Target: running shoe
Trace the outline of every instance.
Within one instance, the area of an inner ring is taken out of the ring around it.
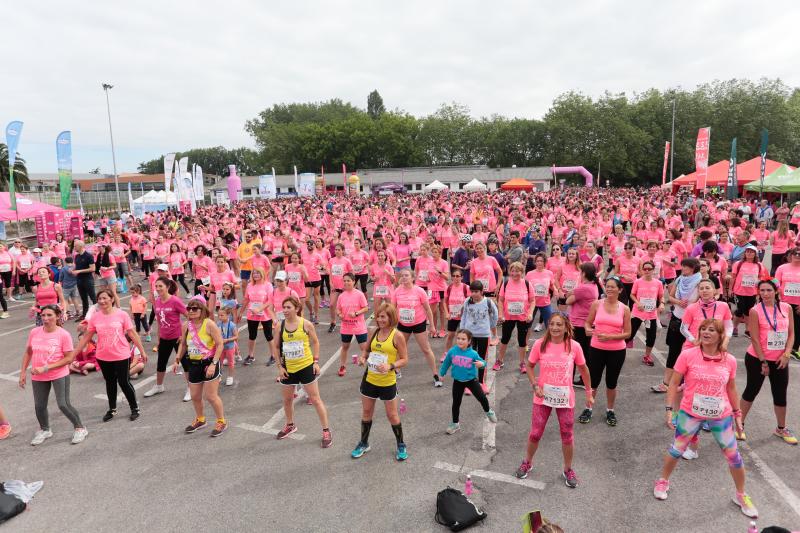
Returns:
[[[746,434],[743,428],[741,432],[735,429],[734,431],[735,437],[737,441],[746,441]]]
[[[355,449],[351,453],[351,457],[354,459],[360,458],[371,449],[369,445],[359,442]]]
[[[666,393],[668,390],[668,385],[662,382],[657,385],[653,386],[650,387],[650,390],[654,393]]]
[[[460,430],[460,425],[461,424],[452,422],[448,424],[446,431],[447,435],[451,435],[455,433]]]
[[[130,415],[129,416],[129,421],[133,421],[137,420],[140,416],[140,411],[138,408],[132,410]]]
[[[48,430],[38,430],[35,434],[30,444],[33,446],[36,446],[41,444],[47,439],[52,437],[53,435],[52,431]]]
[[[504,362],[500,360],[496,360],[492,368],[493,371],[500,371],[504,366]]]
[[[608,426],[615,427],[617,424],[617,418],[613,410],[607,410],[606,415],[606,422]]]
[[[405,443],[400,443],[402,444],[398,444],[396,454],[396,460],[399,461],[405,461],[408,457],[407,447]]]
[[[227,386],[232,386],[234,383],[234,379],[232,376],[228,376],[226,379],[225,384]]]
[[[433,386],[436,388],[441,388],[443,385],[443,381],[442,383],[441,379],[437,376],[434,377]]]
[[[489,343],[490,346],[497,346],[499,343],[499,339],[496,337],[492,337]]]
[[[527,369],[525,363],[520,363],[519,368],[520,375],[521,374],[525,374],[527,373]]]
[[[274,365],[276,362],[276,360],[274,356],[271,356],[267,362],[266,361],[266,366],[269,366],[267,367]]]
[[[248,366],[252,365],[255,360],[255,359],[253,356],[249,355],[244,359],[243,364],[244,366]]]
[[[798,445],[798,440],[791,430],[785,427],[782,429],[776,428],[773,434],[778,437],[783,439],[784,442],[791,445]]]
[[[642,357],[642,363],[647,366],[653,367],[654,365],[654,361],[652,357],[653,356],[651,356],[646,355]]]
[[[682,455],[683,459],[688,460],[693,460],[698,458],[700,454],[696,451],[691,449],[692,448],[687,448],[683,454]]]
[[[210,437],[217,437],[224,433],[228,427],[228,426],[227,422],[220,422],[218,421],[215,425],[214,429],[210,432]]]
[[[733,502],[739,507],[742,512],[746,516],[750,518],[758,518],[758,513],[757,509],[753,504],[750,496],[745,493],[737,493],[733,499]]]
[[[148,343],[152,341],[152,338],[150,334],[148,333],[145,338],[145,342],[149,342]]]
[[[146,392],[144,393],[144,397],[148,397],[148,398],[161,393],[165,392],[165,388],[163,384],[161,385],[156,384],[150,389]]]
[[[189,388],[187,387],[186,391],[183,398],[183,402],[187,402],[191,401],[191,393]]]
[[[565,485],[570,488],[576,488],[578,485],[578,479],[576,474],[573,469],[570,468],[562,473],[565,481]]]
[[[10,435],[11,431],[11,425],[7,423],[0,425],[0,440],[4,440],[5,439]]]
[[[592,418],[592,413],[593,413],[591,409],[586,408],[583,411],[579,416],[578,419],[579,423],[586,424],[590,422]]]
[[[0,319],[6,319],[10,316],[8,312],[4,312],[0,313]]]
[[[116,415],[117,411],[116,409],[109,409],[102,418],[103,423],[104,422],[108,422],[109,421]]]
[[[514,474],[516,478],[523,479],[527,478],[529,473],[532,468],[532,464],[528,461],[524,460],[515,472]]]
[[[496,413],[492,410],[490,409],[486,414],[487,417],[489,421],[493,423],[497,423],[498,419]]]
[[[668,496],[669,486],[669,480],[661,478],[656,480],[653,492],[655,498],[659,500],[666,500]]]
[[[346,373],[346,367],[343,365],[339,367],[338,374],[339,377],[343,377]]]
[[[73,436],[70,444],[78,444],[84,441],[89,431],[85,428],[79,428],[74,430]]]
[[[790,355],[795,359],[798,360],[800,360],[800,351],[794,350],[793,350]]]
[[[294,424],[286,424],[283,429],[278,432],[276,436],[277,439],[280,440],[287,438],[288,436],[297,431],[297,426]]]
[[[315,314],[312,318],[312,322],[314,325],[318,325],[319,324],[319,320],[317,316]]]
[[[207,423],[205,420],[201,421],[196,417],[193,422],[185,428],[185,433],[189,434],[193,433],[202,428],[206,427]]]
[[[322,431],[322,439],[321,444],[322,448],[328,448],[332,446],[332,437],[331,433],[329,429],[327,429]]]
[[[336,327],[336,325],[335,323],[331,323],[327,331],[329,333],[333,333]]]
[[[711,430],[711,429],[707,420],[705,421],[703,421],[703,423],[701,425],[702,430],[706,432],[710,432]]]
[[[534,327],[533,331],[536,332],[541,332],[543,328],[541,323],[537,323]]]

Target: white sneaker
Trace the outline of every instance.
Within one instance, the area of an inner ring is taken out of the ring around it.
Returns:
[[[180,365],[178,365],[178,367],[176,371],[175,370],[175,375],[182,375],[183,373],[182,366]]]
[[[20,300],[18,300],[12,296],[11,295],[8,299],[9,302],[17,302]]]
[[[187,402],[191,401],[191,394],[189,389],[187,387],[185,394],[183,398],[183,402]]]
[[[83,442],[88,434],[88,430],[85,428],[79,428],[75,429],[71,443],[76,444]]]
[[[541,332],[543,328],[541,323],[537,323],[534,328],[534,332]]]
[[[698,452],[691,449],[692,448],[687,448],[685,452],[681,455],[684,459],[689,460],[697,459],[699,456]]]
[[[232,376],[228,376],[226,379],[225,384],[227,386],[232,386],[234,383],[234,379]]]
[[[159,385],[155,384],[151,389],[144,393],[144,397],[151,397],[158,394],[165,392],[165,388],[163,385]]]
[[[41,444],[47,439],[53,436],[52,431],[48,430],[40,430],[36,432],[34,437],[31,442],[31,446],[36,446]]]

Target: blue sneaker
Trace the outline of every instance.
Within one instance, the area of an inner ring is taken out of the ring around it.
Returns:
[[[708,432],[712,431],[711,430],[708,422],[706,421],[704,421],[701,426],[703,431]]]
[[[399,461],[405,461],[408,457],[407,449],[406,445],[403,443],[398,445],[397,449],[396,458]]]
[[[355,449],[351,453],[351,458],[356,459],[362,457],[366,452],[370,451],[370,446],[359,442]]]

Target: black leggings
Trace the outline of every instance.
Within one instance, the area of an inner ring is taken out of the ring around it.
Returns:
[[[330,297],[331,293],[330,274],[321,274],[321,278],[320,295],[324,297],[326,286],[327,288],[327,293]]]
[[[489,339],[488,337],[473,337],[471,344],[472,348],[477,352],[480,357],[486,362],[487,358]],[[484,383],[485,373],[485,366],[478,369],[478,380],[480,383]]]
[[[166,372],[170,357],[173,351],[177,354],[179,339],[165,339],[159,338],[158,344],[157,363],[157,372]]]
[[[174,281],[178,282],[184,289],[187,294],[191,293],[185,281],[185,274],[181,273],[179,274],[174,274],[171,276],[173,280]]]
[[[117,407],[117,390],[119,385],[132,411],[138,410],[138,406],[134,389],[130,381],[129,372],[130,359],[115,361],[107,361],[97,360],[106,384],[106,390],[108,401],[109,409],[114,411]]]
[[[616,389],[618,379],[625,360],[626,353],[626,349],[616,350],[605,350],[592,347],[586,359],[590,374],[592,388],[596,390],[600,384],[604,370],[606,388],[610,390]]]
[[[795,337],[793,343],[793,350],[796,351],[800,348],[800,316],[796,312],[799,306],[798,304],[790,304],[793,312],[792,314],[794,325]]]
[[[484,412],[488,412],[490,409],[488,401],[478,380],[474,379],[465,382],[454,380],[452,390],[452,423],[459,423],[460,407],[465,389],[469,389],[474,396],[482,406]]]
[[[30,273],[19,273],[18,275],[17,286],[20,290],[24,288],[25,292],[30,293],[32,292],[32,286],[33,284]]]
[[[503,345],[507,345],[510,341],[515,326],[517,330],[517,341],[519,347],[526,347],[527,335],[531,323],[526,321],[518,320],[505,320],[502,325],[501,341],[499,342]]]
[[[773,398],[773,405],[779,407],[786,407],[787,403],[787,391],[789,380],[789,366],[783,369],[779,369],[776,361],[768,361],[770,386]],[[748,353],[745,357],[745,366],[747,379],[746,386],[742,394],[742,399],[752,403],[759,393],[765,378],[761,373],[761,361]]]
[[[5,298],[5,287],[2,279],[0,279],[0,304],[2,307],[3,312],[7,312],[8,308],[7,306],[7,302]]]
[[[365,293],[366,295],[367,290],[368,274],[360,274],[355,276],[355,279],[356,283],[360,283],[361,289],[361,291]]]
[[[587,357],[591,350],[590,345],[590,339],[586,335],[584,327],[580,326],[573,326],[573,339],[578,342],[582,349],[585,358]],[[582,383],[582,378],[578,377],[576,382],[575,376],[577,369],[575,365],[573,365],[573,383]]]
[[[666,368],[671,369],[674,367],[678,357],[682,351],[686,338],[680,332],[681,320],[673,315],[671,315],[670,321],[667,330],[666,339],[666,343],[668,347],[668,354],[666,364]]]
[[[142,268],[145,278],[148,278],[149,274],[153,272],[154,272],[154,259],[142,259]]]
[[[646,341],[645,345],[650,348],[654,347],[655,343],[657,330],[656,331],[657,326],[656,322],[658,318],[650,319],[650,325],[646,329]],[[643,322],[643,319],[636,317],[631,317],[631,334],[628,340],[633,340]]]
[[[269,342],[272,340],[272,320],[264,321],[258,321],[247,319],[248,335],[249,341],[256,341],[258,333],[259,325],[261,326],[264,334],[265,339]]]
[[[143,313],[134,313],[133,316],[137,334],[140,332],[140,329],[144,329],[145,333],[149,334],[150,329],[149,325],[145,319]]]
[[[630,297],[633,287],[633,283],[626,283],[622,282],[623,290],[619,296],[619,300],[625,304],[631,309],[633,308],[633,301]]]

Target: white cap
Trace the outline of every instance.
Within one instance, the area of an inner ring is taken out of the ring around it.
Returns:
[[[275,276],[275,279],[278,280],[286,281],[287,279],[287,275],[286,271],[278,271]]]
[[[43,251],[39,248],[35,248],[31,251],[34,253],[40,253]]]
[[[165,271],[169,271],[169,268],[167,264],[162,264],[164,263],[157,265],[157,270]]]

